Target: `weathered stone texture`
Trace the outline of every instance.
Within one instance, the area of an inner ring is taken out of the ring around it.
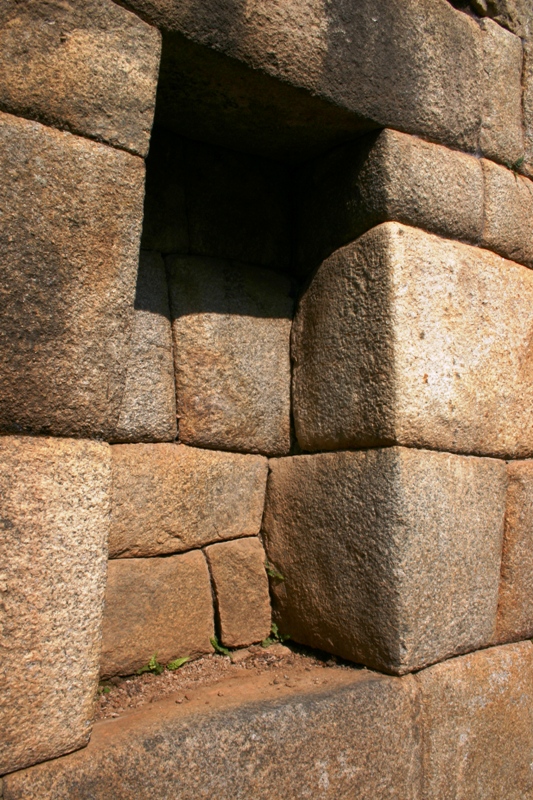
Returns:
[[[509,487],[507,497],[501,573],[496,631],[494,642],[499,643],[533,638],[533,461],[518,461],[508,464]]]
[[[20,437],[0,437],[0,774],[69,752],[86,744],[89,739],[97,681],[106,566],[110,479],[109,446],[104,444],[60,439]]]
[[[522,42],[518,37],[507,31],[491,20],[485,20],[481,23],[482,31],[483,61],[483,89],[482,122],[480,134],[480,150],[486,157],[508,164],[514,164],[524,156],[524,138],[522,118]]]
[[[286,580],[272,582],[274,617],[281,630],[300,642],[387,672],[402,674],[456,654],[488,645],[493,635],[496,615],[506,484],[505,465],[499,461],[403,448],[387,448],[353,452],[329,453],[272,460],[263,526],[267,558]]]
[[[393,443],[450,451],[507,457],[524,457],[533,453],[533,418],[529,410],[533,401],[531,340],[533,336],[533,275],[531,271],[478,248],[449,241],[394,223],[385,223],[364,234],[358,241],[336,252],[322,264],[300,303],[293,328],[293,396],[296,434],[303,450],[320,450]]]
[[[201,258],[170,256],[168,260],[180,441],[201,447],[279,455],[288,453],[290,446],[290,337],[292,310],[289,279],[265,270],[233,263]]]
[[[267,475],[267,460],[260,456],[215,452],[173,444],[130,444],[112,446],[112,516],[109,548],[110,556],[150,556],[183,551],[226,539],[258,534],[261,522]]]
[[[386,129],[337,149],[302,168],[298,191],[299,211],[298,258],[300,269],[307,271],[336,249],[355,239],[374,225],[391,220],[406,223],[447,237],[477,242],[481,236],[483,223],[483,174],[478,159],[396,131]]]
[[[214,586],[217,613],[222,643],[228,647],[242,647],[264,639],[269,635],[271,628],[271,612],[268,580],[265,568],[265,554],[262,546],[257,538],[247,538],[234,541],[211,545],[205,550]]]
[[[142,210],[144,162],[138,157],[30,122],[0,114],[0,211],[3,231],[0,240],[0,305],[3,311],[0,326],[0,430],[15,433],[29,432],[88,437],[110,437],[117,422],[124,386],[132,318]]]
[[[179,657],[211,652],[210,639],[214,634],[213,606],[208,568],[203,553],[196,551],[165,558],[113,560],[109,562],[103,625],[103,637],[100,669],[103,676],[133,673],[147,663],[155,653],[159,662],[165,664]]]
[[[421,672],[415,678],[421,689],[420,702],[423,750],[424,800],[453,800],[462,797],[472,800],[529,800],[533,795],[533,776],[531,766],[533,759],[533,646],[528,642],[490,649],[448,661]]]
[[[147,151],[153,117],[161,45],[159,32],[110,0],[86,0],[82,3],[65,0],[3,0],[0,4],[0,108],[18,115],[29,117],[145,155]]]
[[[484,226],[482,244],[508,258],[531,267],[533,266],[533,182],[487,160],[481,160],[484,176]]]
[[[171,326],[167,284],[163,259],[158,253],[141,252],[137,280],[133,326],[125,387],[118,424],[112,439],[125,442],[173,441],[177,435],[175,392]]]
[[[259,692],[248,696],[240,707],[230,705],[211,712],[206,704],[189,712],[187,705],[178,706],[171,700],[125,718],[98,723],[89,746],[83,752],[5,777],[4,800],[38,797],[42,800],[98,800],[160,797],[207,800],[220,795],[233,800],[269,800],[280,795],[292,798],[316,797],[322,800],[419,799],[419,738],[412,722],[414,702],[413,679],[401,680],[359,672],[348,680],[345,671],[336,671],[336,679],[328,678],[324,669],[320,687],[307,686],[281,698]]]

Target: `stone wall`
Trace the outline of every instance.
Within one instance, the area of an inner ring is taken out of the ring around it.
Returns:
[[[5,800],[32,797],[213,797],[277,797],[273,768],[290,774],[289,797],[533,798],[533,666],[530,639],[533,634],[533,420],[533,217],[529,53],[533,10],[516,3],[433,0],[238,2],[0,0],[0,591],[0,772]],[[259,681],[247,700],[211,712],[163,708],[128,724],[98,723],[91,738],[98,679],[134,674],[156,654],[161,664],[263,641],[273,621],[292,641],[359,665],[320,691],[309,685],[279,698]]]

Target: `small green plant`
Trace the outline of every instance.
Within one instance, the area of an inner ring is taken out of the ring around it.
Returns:
[[[215,637],[210,638],[210,642],[215,650],[215,652],[221,655],[228,656],[230,655],[230,651],[225,647],[221,645],[218,641],[217,636],[213,636]]]
[[[157,661],[157,653],[155,653],[150,659],[148,663],[142,667],[137,671],[137,674],[140,675],[144,673],[149,673],[159,675],[163,672],[165,668],[162,664]]]
[[[506,163],[505,166],[516,174],[517,173],[524,162],[526,156],[522,156],[513,163]]]
[[[272,578],[279,581],[284,581],[285,579],[283,575],[278,571],[267,561],[265,563],[265,568],[268,575]]]
[[[98,687],[98,692],[101,696],[101,694],[106,694],[110,693],[111,689],[111,687],[107,685],[102,685]]]
[[[172,661],[167,664],[167,670],[174,671],[178,669],[190,660],[190,657],[182,657]]]
[[[280,633],[278,627],[276,623],[272,623],[270,636],[261,642],[262,647],[267,648],[273,644],[278,643],[283,643],[289,639],[290,639],[290,635]]]

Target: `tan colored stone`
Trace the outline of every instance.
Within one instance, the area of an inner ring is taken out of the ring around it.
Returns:
[[[500,643],[533,638],[533,461],[517,462],[508,463],[509,487],[507,497],[497,621],[494,643]]]
[[[110,478],[109,445],[61,439],[0,436],[0,774],[62,755],[85,745],[90,735],[97,681],[106,568]]]
[[[28,0],[0,0],[0,105],[4,110],[73,131],[143,155],[147,153],[153,117],[161,45],[159,32],[125,9],[108,0]]]
[[[258,534],[261,522],[267,475],[267,459],[257,456],[208,451],[174,444],[130,444],[112,446],[112,469],[113,475],[112,516],[109,548],[110,556],[149,556],[184,551],[222,540]]]
[[[493,636],[496,616],[506,485],[505,465],[500,461],[397,447],[290,457],[271,461],[263,528],[268,560],[285,580],[272,582],[274,618],[282,632],[299,642],[387,672],[402,674],[454,655],[487,645]]]
[[[324,261],[301,300],[293,328],[293,401],[297,439],[304,450],[322,450],[394,443],[457,452],[506,457],[526,457],[533,453],[533,418],[529,410],[533,402],[533,272],[487,251],[450,241],[394,223],[384,223]]]
[[[522,43],[520,39],[491,20],[481,21],[483,56],[483,86],[482,119],[480,135],[480,148],[483,155],[506,164],[513,164],[524,157],[524,137],[522,117]]]
[[[421,795],[424,800],[455,800],[460,797],[470,800],[529,800],[533,795],[533,778],[531,766],[533,759],[533,646],[528,642],[495,648],[454,659],[422,671],[415,677],[421,691],[420,703],[423,751],[423,790]]]
[[[228,687],[230,698],[219,698],[211,691],[198,690],[198,700],[178,706],[173,699],[154,704],[120,719],[97,723],[90,744],[84,751],[5,777],[4,800],[74,800],[131,800],[135,798],[171,798],[209,800],[218,796],[234,800],[313,797],[328,800],[420,800],[420,742],[414,719],[416,704],[413,678],[396,679],[361,671],[319,669],[302,675],[297,687],[278,693],[279,687],[269,685],[270,676],[251,676],[246,685]]]
[[[180,440],[186,444],[223,450],[233,450],[278,455],[288,453],[290,446],[290,337],[292,310],[289,279],[266,270],[205,258],[172,256],[168,260]]]
[[[533,41],[527,39],[524,44],[523,95],[523,113],[525,132],[525,162],[521,168],[529,177],[533,177]]]
[[[139,157],[7,115],[0,115],[0,210],[3,232],[0,242],[0,305],[2,309],[0,328],[0,431],[16,433],[31,432],[59,435],[108,438],[116,426],[124,387],[135,289],[142,210],[144,163]]]
[[[482,244],[503,256],[530,267],[533,267],[533,184],[529,179],[519,176],[510,170],[483,159],[481,162],[484,176],[484,225]]]
[[[215,594],[216,608],[221,640],[226,647],[242,647],[267,638],[271,629],[271,612],[268,580],[265,568],[265,554],[262,546],[258,539],[254,537],[208,546],[205,551],[211,573]]]
[[[125,387],[118,424],[113,438],[117,441],[129,442],[172,441],[177,437],[176,410],[171,327],[167,284],[163,259],[158,253],[141,252],[137,280],[133,328]]]
[[[482,233],[483,219],[483,175],[478,159],[397,131],[386,129],[337,149],[303,167],[299,184],[299,220],[298,257],[300,268],[307,271],[339,247],[353,240],[373,226],[389,220],[399,221],[445,236],[477,243]]]
[[[103,625],[103,639],[100,669],[103,677],[133,673],[148,663],[155,653],[159,662],[165,664],[179,657],[195,655],[212,651],[210,639],[214,634],[213,608],[209,574],[203,553],[194,551],[176,556],[146,559],[119,559],[109,561]]]

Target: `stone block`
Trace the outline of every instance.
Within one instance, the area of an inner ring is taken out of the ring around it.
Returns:
[[[291,252],[289,172],[286,167],[272,161],[186,140],[185,151],[187,208],[190,248],[192,254],[239,261],[279,270],[289,268]]]
[[[0,199],[3,232],[0,242],[0,304],[3,310],[0,325],[0,431],[15,433],[49,433],[54,435],[108,438],[116,427],[125,380],[134,300],[142,210],[144,167],[142,159],[121,151],[7,115],[0,115],[0,169],[2,176]]]
[[[533,453],[533,418],[528,409],[533,403],[532,359],[533,315],[533,272],[487,251],[443,239],[396,223],[385,223],[370,231],[323,262],[301,300],[293,328],[293,401],[296,435],[303,450],[327,450],[394,443],[447,451],[506,457],[527,457]]]
[[[187,253],[189,249],[189,242],[185,190],[185,167],[184,142],[180,136],[161,128],[154,128],[150,143],[150,150],[147,160],[146,190],[142,238],[142,247],[147,250],[154,250],[163,253]]]
[[[161,43],[159,32],[130,12],[109,0],[86,0],[81,4],[75,0],[1,0],[0,9],[0,108],[21,116],[28,117],[144,155],[147,151],[154,112]]]
[[[494,643],[500,643],[533,638],[533,461],[516,461],[508,464],[509,487],[507,497],[497,621]]]
[[[484,177],[484,227],[481,242],[484,246],[516,262],[533,267],[533,183],[527,178],[519,176],[510,170],[484,159],[481,161]]]
[[[110,461],[108,444],[61,439],[0,436],[0,757],[0,774],[68,753],[87,744],[91,732],[94,700],[97,686],[106,567],[109,518]]]
[[[524,43],[523,95],[523,114],[525,134],[525,161],[521,168],[529,177],[533,177],[533,41],[527,39]]]
[[[533,646],[529,642],[493,648],[454,659],[420,672],[415,678],[421,689],[420,699],[424,782],[422,796],[426,800],[454,800],[459,797],[475,800],[523,800],[533,797],[533,777],[531,767],[533,760]]]
[[[486,19],[481,22],[483,55],[483,84],[482,119],[480,134],[480,149],[484,156],[502,163],[511,165],[524,158],[524,136],[522,118],[522,43],[520,39],[491,20]]]
[[[261,684],[261,676],[254,676],[253,689],[240,690],[238,700],[219,698],[215,692],[200,694],[199,701],[178,705],[171,698],[120,719],[97,723],[90,744],[84,751],[5,777],[4,800],[22,800],[33,796],[45,800],[127,800],[150,797],[207,800],[220,795],[237,800],[268,800],[281,795],[292,798],[316,797],[322,800],[398,800],[419,800],[420,779],[420,747],[418,733],[413,722],[415,703],[412,678],[396,679],[367,673],[320,669],[319,686],[308,679],[299,680],[299,687],[276,696],[277,686]]]
[[[259,532],[263,510],[267,473],[267,459],[257,456],[210,451],[174,444],[129,444],[112,446],[112,515],[109,548],[110,556],[152,556],[184,551],[227,539],[255,535]]]
[[[176,409],[171,326],[167,284],[163,259],[158,253],[142,251],[140,255],[134,309],[133,328],[128,361],[125,387],[122,399],[119,419],[113,440],[125,442],[150,442],[173,441],[177,435]]]
[[[155,653],[159,662],[165,664],[179,657],[195,655],[212,651],[210,639],[214,634],[213,607],[209,574],[205,558],[201,552],[194,551],[164,558],[110,560],[108,567],[100,671],[104,677],[122,674],[132,674],[146,664]]]
[[[171,256],[166,261],[169,271],[170,292],[180,441],[184,443],[209,448],[281,455],[290,451],[290,336],[292,309],[289,279],[269,271],[233,263],[202,258]]]
[[[211,545],[205,551],[211,574],[215,594],[216,608],[221,640],[226,647],[242,647],[267,638],[271,629],[271,612],[268,580],[265,568],[266,555],[258,538],[246,538],[234,541]]]
[[[274,619],[281,630],[297,641],[386,672],[404,674],[453,655],[486,646],[493,636],[496,616],[506,487],[505,465],[500,461],[397,447],[300,456],[271,460],[263,529],[268,560],[284,577],[284,581],[272,581]]]
[[[373,134],[337,149],[301,168],[299,181],[298,258],[300,270],[307,271],[338,248],[353,240],[375,225],[390,220],[406,223],[448,237],[477,243],[482,233],[483,219],[483,175],[478,159],[397,131],[386,129],[377,134]]]

